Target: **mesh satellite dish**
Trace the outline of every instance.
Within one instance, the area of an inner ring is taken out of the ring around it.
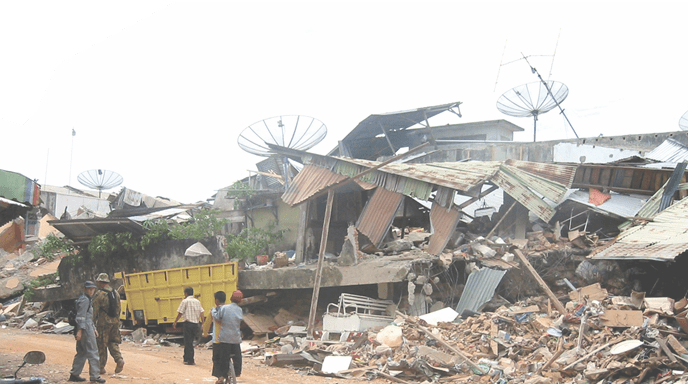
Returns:
[[[274,117],[262,120],[250,125],[242,131],[238,138],[238,145],[244,150],[255,155],[268,157],[274,154],[270,149],[268,144],[273,144],[289,148],[301,150],[307,150],[319,143],[324,139],[327,133],[327,129],[324,123],[312,117],[296,115],[284,116]]]
[[[679,125],[680,129],[684,131],[688,131],[688,111],[684,113],[679,120]]]
[[[76,179],[83,185],[90,188],[97,189],[99,192],[99,198],[100,198],[102,190],[110,189],[122,184],[123,180],[122,176],[113,171],[97,169],[81,172]]]
[[[272,144],[299,150],[308,150],[323,140],[328,132],[324,123],[312,117],[296,115],[267,118],[250,125],[241,132],[238,138],[238,145],[244,150],[255,155],[269,157],[274,154],[267,144]],[[289,163],[286,157],[282,161],[283,167],[282,174],[285,187],[289,184]]]
[[[497,109],[501,112],[507,115],[517,117],[526,117],[533,116],[534,120],[534,143],[536,140],[536,128],[539,115],[548,112],[556,107],[568,97],[568,89],[566,85],[560,82],[552,81],[541,81],[526,84],[513,88],[504,93],[497,101]]]

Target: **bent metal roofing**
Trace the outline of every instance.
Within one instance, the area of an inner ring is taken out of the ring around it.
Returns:
[[[388,164],[377,170],[360,177],[360,181],[380,186],[388,190],[424,200],[429,200],[433,190],[440,186],[452,189],[462,194],[477,196],[485,182],[499,186],[543,220],[549,221],[554,214],[553,208],[539,196],[544,196],[555,202],[559,202],[563,198],[575,175],[576,166],[534,163],[525,161],[508,160],[503,162],[496,161],[457,162],[414,164],[397,162]],[[319,191],[339,180],[336,174],[352,177],[381,163],[374,161],[337,157],[318,156],[310,154],[308,168],[315,166],[321,170],[308,172],[302,177],[297,176],[282,197],[287,204],[294,205],[319,195]]]
[[[655,216],[651,222],[629,228],[620,234],[612,244],[592,254],[591,259],[641,260],[672,261],[682,253],[688,250],[688,204],[688,198],[684,198]]]

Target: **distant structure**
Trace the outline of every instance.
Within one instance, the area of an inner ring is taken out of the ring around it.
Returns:
[[[684,131],[688,131],[688,111],[686,111],[681,117],[679,120],[679,125],[680,129]]]
[[[327,136],[327,128],[324,123],[312,117],[300,115],[288,115],[265,119],[250,125],[241,132],[238,138],[238,145],[245,151],[259,156],[270,157],[275,154],[268,145],[276,145],[288,148],[306,151],[322,141]],[[280,163],[284,185],[287,186],[289,182],[289,160],[284,156]]]
[[[532,116],[534,120],[534,143],[536,140],[537,121],[539,115],[548,112],[556,107],[568,97],[568,89],[566,85],[560,82],[552,81],[539,81],[518,86],[507,91],[497,100],[497,109],[504,114],[515,117],[527,117]]]
[[[99,197],[100,199],[102,190],[110,189],[122,184],[123,180],[122,176],[113,171],[97,169],[81,172],[76,179],[83,185],[90,188],[97,189],[99,192]]]

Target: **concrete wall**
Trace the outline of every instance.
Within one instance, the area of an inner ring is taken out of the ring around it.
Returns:
[[[254,227],[266,229],[270,223],[277,223],[277,229],[284,230],[283,235],[283,240],[276,245],[276,250],[293,250],[296,248],[299,220],[299,207],[291,207],[283,202],[281,199],[276,199],[273,203],[277,209],[277,219],[274,214],[274,207],[266,207],[253,210],[252,216]]]
[[[200,241],[212,254],[212,256],[188,257],[183,255],[187,248],[197,241],[189,239],[168,241],[151,245],[143,252],[120,252],[112,255],[106,259],[85,260],[74,255],[63,258],[58,268],[61,284],[60,288],[37,291],[36,300],[47,301],[65,300],[75,298],[80,294],[83,281],[88,278],[94,279],[99,273],[106,272],[111,276],[116,272],[131,273],[209,264],[223,263],[228,261],[221,241],[216,238],[211,238]]]
[[[76,194],[72,195],[59,194],[54,192],[49,192],[41,191],[41,198],[44,203],[42,204],[50,213],[59,218],[67,206],[67,212],[73,217],[75,217],[79,208],[83,206],[95,212],[106,214],[111,211],[109,203],[106,199],[101,199],[94,197],[90,197]]]
[[[489,161],[503,161],[509,159],[514,159],[538,162],[554,162],[555,145],[562,143],[568,143],[588,147],[598,147],[622,149],[632,152],[637,151],[641,152],[650,151],[663,143],[666,139],[671,138],[688,146],[688,131],[678,131],[673,132],[587,138],[538,142],[472,143],[465,143],[449,146],[439,147],[438,151],[427,156],[415,159],[411,162],[418,163],[454,161],[466,159]]]

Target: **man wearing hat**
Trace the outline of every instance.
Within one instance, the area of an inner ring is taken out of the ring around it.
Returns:
[[[230,298],[231,304],[225,306],[226,294],[223,290],[215,293],[215,302],[216,306],[211,309],[211,315],[214,321],[213,342],[213,366],[212,375],[218,378],[215,384],[223,384],[228,380],[229,364],[233,364],[236,377],[240,377],[242,370],[241,342],[242,342],[240,326],[243,319],[243,313],[239,304],[243,298],[243,293],[237,290],[232,293]]]
[[[70,373],[69,381],[77,382],[86,381],[80,375],[87,359],[89,363],[89,374],[91,382],[103,383],[106,381],[101,378],[99,372],[100,366],[96,340],[97,334],[93,321],[93,309],[91,301],[96,289],[96,285],[91,281],[86,281],[83,286],[84,291],[75,302],[76,310],[76,315],[75,320],[77,324],[75,328],[76,349],[76,353]]]
[[[98,334],[97,342],[100,362],[100,374],[106,374],[105,368],[107,361],[108,349],[116,364],[115,373],[119,373],[123,370],[124,362],[119,347],[121,343],[121,336],[119,328],[119,315],[121,308],[120,297],[118,293],[109,285],[110,281],[107,273],[100,273],[96,279],[98,289],[93,299],[94,321]],[[116,316],[110,316],[108,313],[110,306],[110,297],[113,292],[116,303]]]

